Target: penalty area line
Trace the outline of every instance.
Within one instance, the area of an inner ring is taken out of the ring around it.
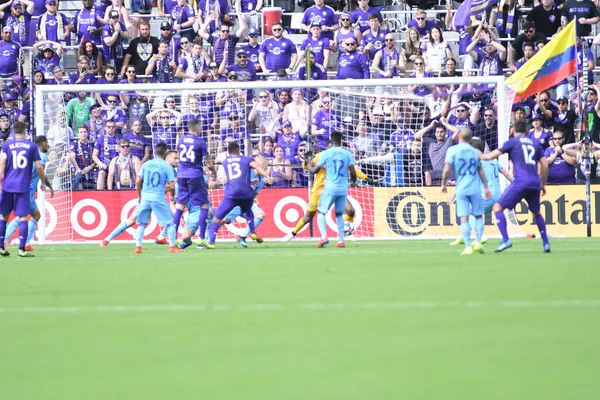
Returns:
[[[253,304],[231,305],[224,304],[208,305],[197,304],[149,305],[63,306],[57,306],[53,307],[45,306],[0,307],[0,314],[54,314],[77,313],[85,314],[98,313],[137,313],[160,312],[267,312],[290,311],[323,311],[356,310],[404,310],[427,309],[532,309],[581,308],[600,308],[600,300],[546,300],[542,301],[520,300],[508,300],[496,302],[474,301],[434,301],[400,302],[383,303],[379,302],[359,303],[326,303],[304,304]]]

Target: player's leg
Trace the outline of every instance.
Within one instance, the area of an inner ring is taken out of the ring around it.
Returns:
[[[144,233],[146,227],[151,215],[152,209],[151,203],[148,200],[142,199],[138,205],[137,209],[138,213],[137,216],[136,221],[138,225],[136,232],[135,237],[136,242],[135,253],[142,253],[142,245]]]
[[[500,252],[513,246],[509,238],[508,234],[506,217],[504,213],[504,209],[513,209],[520,201],[523,197],[523,190],[511,183],[504,192],[498,199],[495,205],[494,203],[493,211],[496,218],[496,223],[502,237],[502,241],[499,247],[494,251]]]
[[[224,225],[229,224],[234,222],[236,218],[240,217],[242,215],[242,211],[240,207],[236,206],[222,219],[219,222],[219,227],[222,227]],[[239,236],[236,236],[236,240],[242,247],[247,248],[247,244],[245,240],[245,237],[243,238]],[[214,211],[213,209],[213,213],[214,215]]]
[[[189,212],[186,224],[183,230],[181,241],[176,242],[176,248],[184,249],[192,244],[192,237],[198,228],[198,218],[200,214],[200,207],[190,205],[188,210]]]
[[[534,217],[534,220],[538,228],[540,235],[542,239],[544,252],[549,253],[551,252],[549,241],[547,233],[545,220],[540,211],[540,190],[536,189],[528,191],[524,197],[528,204],[530,210]]]
[[[34,236],[37,228],[38,222],[41,218],[41,214],[34,200],[30,207],[30,218],[28,222],[28,234],[25,247],[26,251],[35,251],[33,247],[31,247],[30,243]]]
[[[467,255],[472,254],[471,239],[471,227],[469,223],[469,216],[471,212],[471,205],[470,201],[469,196],[457,194],[456,199],[456,204],[457,216],[459,217],[461,234],[463,241],[465,245],[465,250],[460,254]]]
[[[320,198],[318,205],[318,210],[317,223],[319,228],[320,234],[321,239],[317,245],[317,247],[323,247],[329,243],[327,236],[326,215],[335,200],[334,196],[326,190],[324,190]]]
[[[10,213],[13,209],[14,205],[14,194],[2,191],[2,193],[0,196],[0,243],[4,244],[6,235],[7,221],[9,217]],[[2,246],[0,249],[0,255],[4,257],[9,256],[8,250]]]
[[[169,239],[169,253],[178,253],[182,251],[176,247],[176,237],[177,237],[175,225],[173,221],[173,215],[171,212],[169,205],[166,200],[162,199],[160,200],[155,200],[151,202],[151,206],[152,210],[155,214],[159,223],[165,225],[167,230],[167,235]]]
[[[186,206],[189,200],[191,188],[189,186],[190,179],[186,178],[178,178],[177,183],[178,187],[177,202],[176,208],[173,217],[173,222],[175,225],[177,232],[179,229],[180,221]]]
[[[298,222],[294,230],[283,238],[284,241],[288,241],[295,237],[304,227],[312,221],[317,212],[318,205],[322,192],[313,192],[310,197],[305,214]]]
[[[136,222],[139,210],[139,204],[134,210],[127,220],[122,222],[118,224],[108,236],[104,239],[100,245],[102,247],[106,246],[116,237],[127,230],[128,228],[133,226]]]
[[[200,241],[206,241],[206,234],[207,220],[209,212],[209,202],[208,189],[203,177],[191,179],[189,185],[191,191],[190,198],[190,202],[191,204],[200,206],[200,213],[198,218],[199,234]]]
[[[209,239],[209,244],[205,247],[208,249],[213,249],[215,243],[220,221],[237,205],[233,199],[224,198],[217,209],[214,217],[210,226]]]
[[[252,206],[252,211],[254,215],[254,227],[255,231],[262,222],[263,221],[265,216],[265,212],[254,202]],[[248,224],[242,237],[243,238],[244,238],[249,235],[251,231],[250,230],[249,224]],[[246,214],[244,219],[248,220],[248,216]]]
[[[253,208],[254,204],[254,199],[248,199],[240,202],[240,207],[245,218],[247,222],[247,226],[249,231],[249,237],[258,243],[262,243],[263,239],[256,233],[255,217]]]
[[[347,195],[337,195],[334,200],[334,206],[336,218],[336,222],[338,231],[338,243],[336,246],[337,248],[341,248],[345,247],[344,238],[345,235],[344,226],[345,221],[344,216],[346,212],[346,207]]]
[[[7,242],[9,242],[10,238],[16,231],[19,225],[19,219],[15,217],[6,225],[5,241],[6,239],[5,245],[11,244]]]
[[[484,214],[484,203],[482,198],[480,194],[470,195],[471,211],[469,219],[473,218],[474,220],[473,224],[469,223],[470,227],[475,231],[475,242],[473,246],[473,250],[483,254],[485,251],[482,245],[482,239],[484,227],[483,212]]]

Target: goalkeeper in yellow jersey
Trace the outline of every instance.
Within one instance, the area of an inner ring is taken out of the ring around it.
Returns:
[[[304,217],[299,220],[294,230],[285,236],[282,240],[285,241],[291,241],[306,225],[310,223],[316,214],[319,201],[324,187],[326,172],[325,168],[321,168],[321,170],[314,175],[313,184],[310,197]],[[354,220],[355,210],[351,203],[347,198],[344,220],[350,222],[351,225]],[[301,167],[308,170],[308,163],[315,164],[318,160],[321,153],[317,153],[313,158],[308,153]],[[367,175],[355,166],[355,168],[358,179],[365,180],[367,179]],[[353,230],[353,226],[346,234],[352,234]],[[331,148],[331,142],[328,142],[327,148]]]

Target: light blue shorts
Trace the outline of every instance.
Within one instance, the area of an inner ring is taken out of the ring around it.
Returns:
[[[318,205],[318,211],[323,214],[325,214],[328,212],[332,205],[334,205],[336,215],[337,214],[345,214],[345,207],[347,196],[347,194],[334,194],[325,189],[322,193]]]
[[[457,213],[457,217],[467,217],[470,215],[479,216],[483,215],[484,209],[484,203],[481,195],[479,193],[472,195],[457,195],[456,201]]]
[[[236,206],[226,215],[225,219],[226,219],[231,223],[238,217],[242,216],[242,212],[240,207]],[[260,211],[260,209],[255,202],[252,207],[252,211],[256,214],[259,209]]]
[[[150,218],[152,212],[154,212],[157,218],[160,225],[166,225],[173,222],[173,215],[168,204],[165,199],[155,200],[148,200],[143,198],[136,209],[138,217],[137,218],[137,223],[147,224]]]

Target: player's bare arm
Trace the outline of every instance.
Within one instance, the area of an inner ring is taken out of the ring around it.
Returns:
[[[511,182],[514,180],[514,177],[512,173],[505,168],[503,166],[500,171],[500,172],[505,178]]]
[[[2,182],[4,178],[5,169],[6,163],[6,155],[5,153],[1,153],[0,158],[0,182]]]
[[[542,195],[546,195],[546,188],[545,188],[547,180],[548,174],[548,163],[546,157],[541,157],[539,161],[539,163],[541,167],[540,180],[541,178],[541,189]]]
[[[492,195],[492,194],[489,188],[486,176],[485,175],[484,171],[481,165],[478,168],[478,172],[483,184],[484,184],[485,190],[486,199],[491,199]]]
[[[143,183],[143,179],[141,176],[137,176],[136,179],[136,189],[138,196],[139,200],[141,200],[142,191]]]
[[[498,158],[503,153],[499,150],[497,149],[495,150],[494,150],[485,154],[480,154],[479,160],[492,160]]]
[[[450,172],[452,167],[450,163],[445,163],[445,164],[442,175],[441,184],[441,192],[444,194],[448,193],[447,192],[447,183]]]

